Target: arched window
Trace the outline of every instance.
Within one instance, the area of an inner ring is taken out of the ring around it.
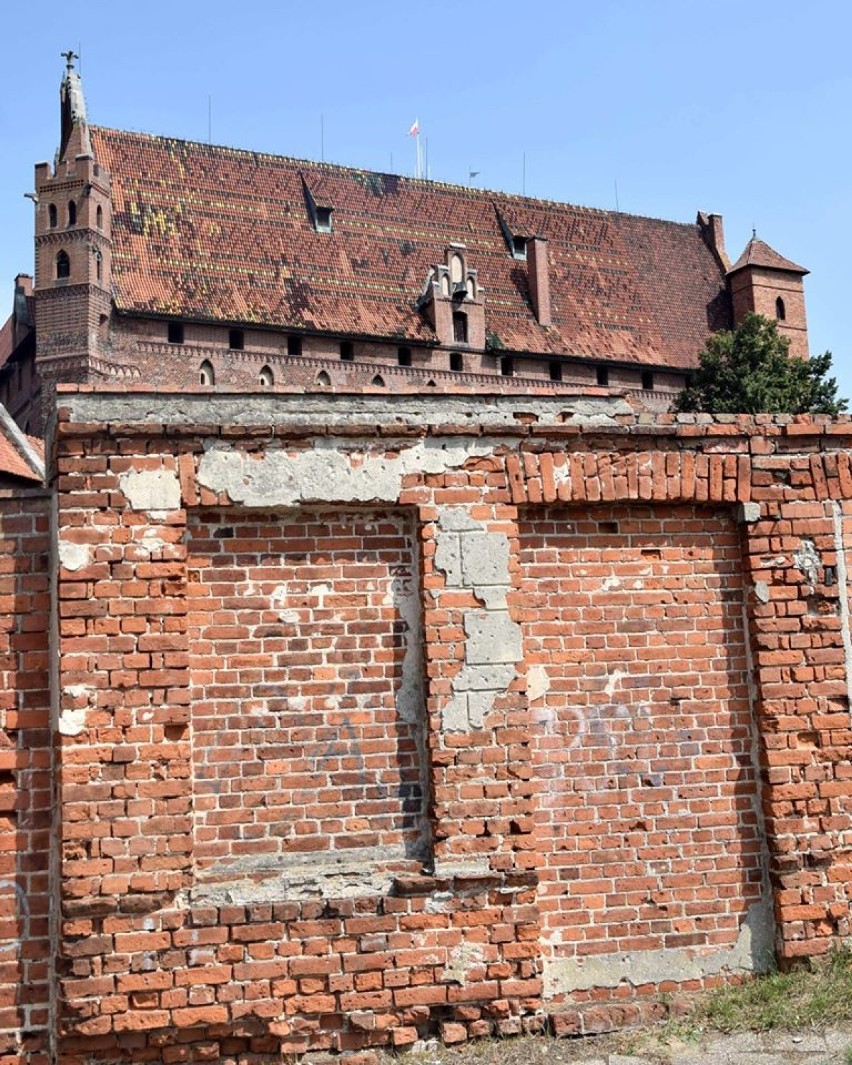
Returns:
[[[450,293],[450,283],[449,274],[443,273],[441,277],[441,292],[442,296],[449,297]]]
[[[70,260],[68,255],[64,250],[60,250],[57,255],[55,261],[55,273],[57,279],[65,279],[70,277]]]
[[[464,266],[462,257],[458,253],[451,255],[450,262],[450,279],[454,285],[459,283],[463,280]]]
[[[454,312],[452,316],[453,328],[453,338],[455,343],[468,343],[468,326],[467,315],[463,312]]]
[[[96,249],[94,252],[95,263],[96,279],[98,282],[102,281],[102,255],[100,251]]]
[[[259,376],[259,383],[262,389],[273,387],[274,381],[273,373],[269,366],[264,366],[261,370]]]
[[[327,372],[323,370],[318,374],[317,379],[317,384],[323,387],[327,387],[331,385],[331,381],[330,377]]]
[[[72,226],[76,225],[77,219],[77,211],[76,204],[72,199],[68,205],[68,225]]]
[[[199,380],[201,385],[212,386],[215,382],[215,373],[212,365],[208,360],[204,360],[200,366],[199,375]]]
[[[775,302],[775,308],[776,318],[780,321],[784,321],[786,318],[786,310],[784,300],[779,296]]]
[[[466,287],[467,295],[470,299],[475,299],[476,295],[475,282],[473,276],[468,276],[466,283]]]
[[[56,205],[52,203],[48,205],[49,226],[51,229],[56,228],[58,223],[58,217]]]
[[[96,211],[96,225],[99,230],[103,228],[103,210],[101,205],[98,205]]]

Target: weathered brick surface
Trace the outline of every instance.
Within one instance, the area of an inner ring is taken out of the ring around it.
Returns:
[[[370,847],[381,860],[425,857],[422,659],[418,568],[411,513],[302,511],[292,514],[235,515],[226,511],[193,515],[189,519],[189,624],[195,801],[195,856],[197,868],[227,866],[280,869],[283,855],[321,860]]]
[[[747,683],[740,538],[729,514],[694,506],[619,506],[530,509],[521,527],[520,558],[524,578],[518,602],[524,625],[528,690],[536,739],[537,819],[542,857],[539,898],[545,942],[552,948],[555,993],[566,994],[571,985],[559,987],[558,962],[603,954],[734,947],[751,905],[759,902],[762,870],[756,771]],[[670,974],[676,967],[670,955],[664,965]]]
[[[0,1058],[5,1061],[26,1060],[36,1064],[47,1060],[45,1040],[48,1018],[48,877],[50,814],[50,751],[48,709],[48,502],[45,494],[34,490],[0,492],[0,722],[0,981]]]
[[[54,959],[58,1060],[260,1060],[276,1053],[404,1046],[429,1029],[451,1040],[529,1030],[549,1011],[559,1032],[603,1030],[638,1019],[653,992],[712,985],[756,963],[771,906],[780,961],[823,952],[849,929],[850,738],[848,661],[852,660],[846,559],[852,536],[852,421],[613,419],[596,427],[519,418],[489,427],[449,426],[438,404],[425,403],[422,424],[357,428],[349,421],[312,422],[286,410],[266,425],[233,425],[215,398],[203,423],[154,422],[132,395],[117,418],[61,414],[57,437],[58,649],[56,939],[48,952],[45,924],[30,920],[14,956],[29,967],[30,1020],[23,1021],[17,969],[9,967],[8,1047],[17,1047],[18,1029],[46,1023],[44,980]],[[43,501],[20,503],[2,533],[34,544],[14,560],[6,705],[7,743],[31,776],[14,782],[17,842],[27,815],[35,833],[16,859],[32,913],[47,914],[47,770],[44,697],[47,519]],[[21,706],[37,711],[22,733]]]

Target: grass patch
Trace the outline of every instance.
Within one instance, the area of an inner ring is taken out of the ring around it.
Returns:
[[[852,1019],[852,950],[840,947],[824,958],[812,959],[808,966],[787,973],[774,972],[756,978],[740,985],[719,988],[700,1000],[692,1012],[680,1022],[725,1032],[750,1030],[757,1031],[773,1029],[822,1028]]]

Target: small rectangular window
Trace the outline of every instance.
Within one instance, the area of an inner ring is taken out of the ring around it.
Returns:
[[[549,365],[549,376],[551,381],[561,382],[563,378],[563,368],[561,362],[552,361]]]
[[[468,324],[467,315],[463,312],[454,312],[452,316],[453,334],[454,341],[457,343],[468,343]]]
[[[348,341],[342,341],[340,344],[340,359],[343,361],[354,361],[354,346],[352,342]]]
[[[316,206],[315,210],[316,228],[317,232],[322,232],[327,233],[332,231],[332,208]]]
[[[609,372],[607,367],[603,366],[598,366],[596,370],[596,382],[599,387],[608,387],[609,383]]]
[[[641,386],[643,390],[649,391],[654,389],[654,375],[652,371],[643,371],[641,377]]]
[[[398,347],[398,365],[405,367],[410,367],[412,363],[411,349],[407,347]]]
[[[298,357],[302,355],[302,338],[297,335],[289,335],[287,338],[287,354],[290,356]]]
[[[500,361],[500,369],[501,375],[509,377],[513,376],[514,372],[514,363],[512,358],[508,356],[503,356]]]
[[[244,331],[240,329],[231,329],[229,332],[229,348],[232,350],[244,350]]]
[[[512,253],[514,258],[518,260],[527,260],[527,241],[526,237],[520,236],[514,236],[512,240]]]
[[[183,323],[177,322],[170,322],[168,325],[168,342],[172,344],[184,344],[184,327]]]
[[[463,371],[463,366],[464,366],[462,353],[452,352],[450,355],[450,368],[452,371],[459,372]]]

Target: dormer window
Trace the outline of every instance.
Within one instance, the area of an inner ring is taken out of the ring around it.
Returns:
[[[327,207],[315,206],[315,228],[317,232],[324,233],[330,233],[332,230],[332,208]]]
[[[525,261],[527,258],[527,237],[516,235],[512,237],[512,255],[514,259]]]

